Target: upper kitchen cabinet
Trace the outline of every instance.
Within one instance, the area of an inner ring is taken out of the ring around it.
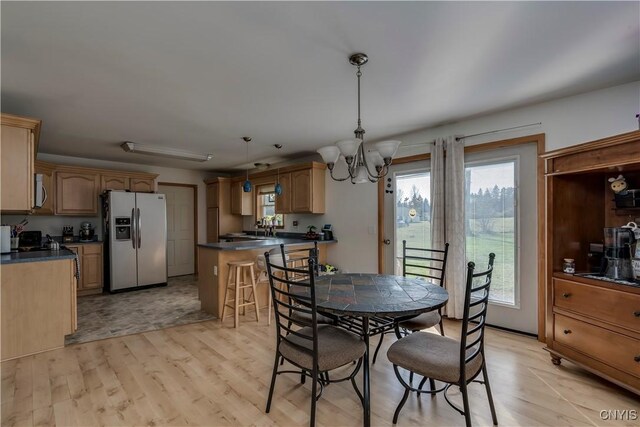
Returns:
[[[155,179],[149,178],[136,178],[130,178],[130,190],[133,192],[145,192],[152,193],[156,191]]]
[[[313,162],[310,167],[291,172],[291,211],[295,213],[304,213],[321,214],[325,212],[325,171],[326,165]]]
[[[219,239],[219,235],[224,234],[242,231],[242,218],[231,213],[231,185],[232,183],[230,178],[220,177],[205,181],[207,188],[206,197],[207,213],[206,217],[207,227],[207,243],[216,243]]]
[[[156,191],[156,181],[157,175],[140,172],[131,172],[100,170],[94,170],[100,174],[100,188],[101,192],[108,190],[112,190],[121,191],[125,190],[135,192],[145,192],[152,193]]]
[[[55,213],[58,215],[74,215],[97,216],[98,212],[99,174],[81,170],[75,171],[70,168],[63,171],[56,171],[56,194]]]
[[[40,120],[21,117],[2,113],[1,118],[1,136],[0,140],[1,164],[1,185],[0,210],[4,212],[30,212],[33,207],[34,195],[34,164],[41,124]]]
[[[55,191],[54,187],[55,183],[54,177],[55,165],[46,162],[36,161],[35,164],[35,173],[43,175],[42,176],[43,202],[40,208],[34,209],[34,215],[54,215],[55,201]]]
[[[291,173],[284,173],[279,175],[277,179],[280,184],[282,189],[282,193],[276,196],[275,201],[275,212],[278,214],[286,214],[292,212],[292,206],[291,177]]]
[[[237,215],[253,215],[253,192],[243,192],[243,185],[245,178],[241,179],[234,179],[231,184],[231,213]]]
[[[206,200],[207,208],[219,208],[219,193],[220,183],[216,181],[217,182],[211,182],[206,185]]]
[[[101,177],[101,186],[100,184],[101,191],[112,190],[129,190],[130,183],[130,179],[128,176],[120,175],[114,175],[102,174]]]

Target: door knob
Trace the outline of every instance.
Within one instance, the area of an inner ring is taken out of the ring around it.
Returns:
[[[385,245],[390,245],[391,242],[390,239],[384,239],[383,242]]]

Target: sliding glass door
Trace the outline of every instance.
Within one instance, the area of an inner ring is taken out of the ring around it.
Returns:
[[[465,233],[467,261],[473,261],[481,267],[485,266],[490,252],[494,252],[496,256],[488,316],[488,324],[530,333],[537,333],[537,232],[536,149],[535,144],[531,144],[465,155]],[[420,161],[392,166],[384,184],[384,204],[383,271],[387,274],[402,274],[402,240],[413,246],[429,248],[431,244],[430,191],[430,161]]]

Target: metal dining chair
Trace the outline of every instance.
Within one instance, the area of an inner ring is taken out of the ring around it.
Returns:
[[[462,327],[460,340],[425,332],[412,333],[400,339],[390,346],[387,355],[393,366],[396,376],[405,389],[404,394],[394,413],[393,424],[397,422],[399,414],[411,391],[433,394],[443,392],[446,402],[465,417],[466,426],[471,427],[469,399],[467,388],[470,383],[477,382],[485,385],[494,426],[498,423],[488,378],[484,348],[486,316],[495,254],[491,252],[487,270],[475,274],[475,266],[473,262],[468,262]],[[423,380],[416,389],[401,377],[398,367],[423,376]],[[452,384],[458,386],[462,394],[463,408],[458,407],[449,400],[447,393]],[[435,389],[435,379],[448,384],[444,388]],[[427,378],[430,383],[430,390],[423,390],[422,387]],[[483,381],[475,380],[482,373]]]
[[[405,277],[419,277],[427,279],[443,288],[444,284],[448,255],[449,243],[445,243],[444,250],[411,247],[407,247],[407,242],[403,239],[402,260],[402,275]],[[403,331],[413,332],[439,325],[440,332],[444,337],[444,329],[442,319],[441,308],[436,311],[431,311],[415,316],[393,319],[393,328],[397,337],[400,338],[404,335]],[[373,363],[375,363],[379,351],[382,345],[385,333],[382,333],[374,354]]]
[[[336,382],[350,380],[362,403],[363,397],[356,384],[355,377],[361,367],[366,349],[364,342],[359,336],[332,325],[321,325],[318,321],[315,286],[315,260],[313,255],[306,259],[306,268],[295,268],[274,264],[269,253],[265,253],[266,262],[275,315],[277,330],[276,353],[266,408],[266,413],[270,411],[277,375],[285,373],[297,373],[311,378],[311,403],[310,426],[314,427],[316,416],[316,404],[322,393],[324,386]],[[329,379],[328,371],[356,362],[354,369],[349,375],[338,379]],[[286,360],[300,371],[287,369],[278,370],[280,361]],[[295,280],[287,278],[296,276]]]

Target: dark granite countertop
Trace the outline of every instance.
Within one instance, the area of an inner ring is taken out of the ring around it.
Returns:
[[[91,244],[102,243],[102,240],[99,239],[98,236],[94,236],[92,240],[80,240],[79,236],[73,236],[73,241],[71,242],[63,242],[63,240],[62,236],[52,236],[53,239],[58,242],[64,245],[65,244],[70,244],[74,245],[79,244]],[[43,239],[43,244],[44,244],[48,241],[45,239]]]
[[[214,243],[198,244],[199,247],[218,250],[247,250],[264,248],[275,247],[281,244],[290,245],[301,245],[313,243],[314,240],[283,238],[268,238],[266,239],[262,238],[262,239],[233,242],[224,242]],[[318,244],[337,243],[337,240],[323,240],[318,242]]]
[[[17,252],[12,252],[9,254],[0,254],[0,264],[8,264],[32,262],[50,261],[64,259],[71,259],[75,258],[75,254],[70,251],[65,249],[63,249],[56,251],[51,251],[47,250],[43,251]]]

